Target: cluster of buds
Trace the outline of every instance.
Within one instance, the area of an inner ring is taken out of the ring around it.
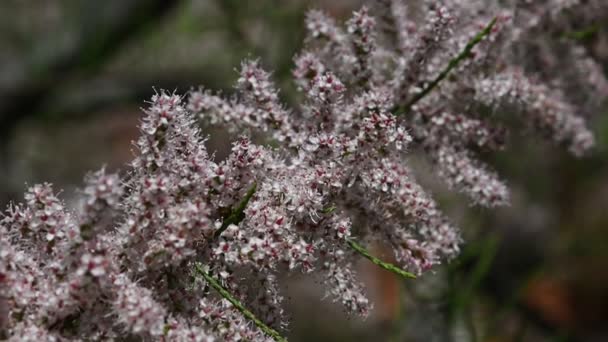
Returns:
[[[313,273],[323,277],[328,297],[343,304],[347,311],[365,316],[372,308],[353,266],[357,257],[364,256],[385,269],[413,277],[457,255],[461,239],[457,229],[444,216],[430,194],[418,182],[407,160],[408,151],[422,151],[448,186],[470,197],[471,204],[490,207],[509,203],[509,190],[490,167],[475,157],[479,149],[492,150],[504,147],[507,131],[482,115],[492,112],[516,112],[528,123],[580,155],[593,146],[593,137],[574,110],[588,111],[593,102],[553,89],[552,73],[531,74],[513,51],[531,46],[525,31],[535,31],[539,22],[557,22],[568,5],[556,0],[511,14],[508,8],[488,5],[483,1],[422,1],[416,9],[399,0],[384,0],[355,12],[343,27],[319,10],[308,13],[306,25],[309,31],[304,50],[295,59],[294,78],[304,100],[299,108],[286,109],[269,74],[258,61],[243,61],[234,97],[227,99],[208,90],[192,91],[185,97],[161,91],[152,98],[141,123],[136,156],[127,174],[108,174],[102,170],[87,177],[81,205],[74,211],[67,209],[49,184],[35,185],[26,192],[24,204],[10,206],[0,224],[0,334],[19,340],[113,339],[126,336],[163,341],[230,341],[279,339],[286,321],[277,275],[287,272]],[[208,154],[198,122],[225,125],[231,133],[251,131],[272,140],[272,144],[256,144],[246,136],[236,136],[230,155],[221,161]],[[372,241],[392,247],[398,265],[387,264],[371,255],[364,246]],[[606,80],[598,74],[586,77],[590,97],[606,95]],[[573,74],[599,70],[592,60],[573,47],[578,59]],[[537,21],[509,28],[533,12]]]

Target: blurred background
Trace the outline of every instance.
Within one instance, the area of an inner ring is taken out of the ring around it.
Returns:
[[[84,174],[105,165],[112,170],[123,168],[133,157],[131,142],[137,137],[137,126],[145,100],[160,88],[184,93],[198,85],[231,93],[241,59],[258,56],[266,69],[273,70],[285,104],[295,103],[295,87],[290,81],[292,58],[302,44],[305,10],[319,7],[337,18],[347,18],[361,1],[235,0],[1,0],[0,5],[0,204],[3,208],[11,201],[21,201],[25,186],[47,181],[62,189],[65,201],[74,200]],[[434,180],[421,177],[453,221],[462,228],[466,241],[460,258],[413,281],[403,281],[361,260],[359,273],[368,285],[375,308],[368,321],[348,317],[339,306],[322,299],[322,286],[301,276],[286,278],[286,303],[291,322],[288,335],[291,341],[539,341],[608,341],[608,106],[603,113],[597,113],[588,123],[597,136],[597,148],[586,158],[576,159],[561,149],[536,138],[512,135],[508,150],[487,157],[510,186],[513,193],[512,206],[493,210],[470,207],[465,199],[448,191]],[[608,25],[603,24],[579,39],[608,71]],[[230,145],[231,137],[217,127],[204,127],[210,137],[208,149],[222,159]],[[421,176],[429,165],[413,156],[414,167]],[[374,252],[390,261],[390,252],[378,246]]]

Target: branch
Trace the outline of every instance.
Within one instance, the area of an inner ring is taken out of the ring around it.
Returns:
[[[233,224],[237,224],[241,222],[244,218],[244,211],[249,201],[252,197],[255,192],[258,184],[254,182],[254,183],[245,196],[238,205],[236,209],[232,209],[229,214],[225,217],[221,226],[214,234],[214,238],[218,238],[228,227],[229,225]]]
[[[491,31],[497,20],[495,16],[487,26],[468,42],[464,49],[455,57],[450,60],[448,64],[433,81],[426,86],[422,91],[414,96],[403,108],[402,113],[398,113],[395,115],[404,114],[410,111],[412,106],[418,102],[431,92],[441,81],[447,77],[450,72],[460,64],[460,62],[469,56],[472,49],[486,37]]]
[[[205,271],[200,263],[196,263],[195,266],[196,271],[207,281],[209,285],[215,289],[221,296],[227,300],[239,311],[247,318],[251,321],[266,334],[271,337],[276,341],[287,341],[287,339],[281,336],[280,333],[268,326],[259,319],[250,311],[237,299],[231,295],[229,291],[224,288],[219,282]]]
[[[202,264],[196,262],[195,267],[195,271],[199,273],[207,282],[214,289],[224,298],[229,301],[232,305],[266,334],[271,337],[276,341],[287,341],[280,333],[268,326],[258,318],[250,311],[213,277],[204,270]],[[230,224],[239,224],[244,218],[244,210],[255,192],[258,184],[254,182],[254,183],[245,196],[235,209],[231,210],[230,214],[225,218],[220,228],[215,233],[213,237],[214,239],[219,237],[227,228]]]
[[[392,264],[383,261],[371,255],[369,251],[368,251],[362,246],[357,243],[354,240],[350,239],[347,241],[351,248],[369,260],[376,265],[384,269],[392,272],[405,278],[414,279],[418,278],[415,275],[400,268]]]

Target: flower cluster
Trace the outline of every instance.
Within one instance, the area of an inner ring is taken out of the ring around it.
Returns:
[[[349,312],[366,315],[371,307],[353,267],[356,256],[372,257],[361,246],[373,241],[392,247],[401,268],[417,275],[458,254],[461,237],[407,165],[407,150],[423,151],[448,186],[468,196],[473,204],[490,207],[509,203],[509,191],[494,170],[475,157],[479,150],[495,150],[505,146],[506,130],[486,116],[500,112],[517,112],[526,123],[566,145],[577,156],[593,146],[593,137],[574,110],[589,111],[594,102],[553,88],[555,74],[531,74],[514,51],[538,44],[526,38],[544,22],[558,22],[571,1],[548,1],[546,5],[530,5],[513,14],[506,7],[491,7],[483,1],[422,1],[418,9],[397,0],[383,0],[355,12],[343,28],[321,11],[310,11],[305,24],[309,31],[304,50],[295,57],[294,80],[301,92],[302,106],[289,110],[282,104],[271,75],[255,60],[242,63],[234,97],[227,99],[209,90],[192,91],[186,98],[165,92],[155,94],[144,113],[136,156],[127,174],[107,174],[104,169],[87,176],[80,207],[69,211],[48,184],[35,185],[26,192],[25,203],[10,206],[0,224],[0,304],[9,308],[0,310],[0,329],[16,340],[110,339],[125,336],[172,341],[231,341],[272,339],[286,326],[277,274],[300,271],[323,279],[329,297],[342,303]],[[230,155],[220,162],[208,154],[198,121],[227,126],[231,132],[258,131],[274,144],[257,144],[244,135],[236,137]],[[599,67],[581,50],[572,48],[576,73],[585,74],[589,98],[606,95],[607,81],[594,71]],[[520,16],[533,16],[537,21],[519,25]]]

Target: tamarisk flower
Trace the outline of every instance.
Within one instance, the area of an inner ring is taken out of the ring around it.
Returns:
[[[476,85],[476,97],[477,101],[496,108],[503,108],[517,112],[530,117],[530,122],[540,129],[546,131],[558,142],[564,142],[568,144],[571,152],[577,155],[582,154],[593,145],[593,134],[585,128],[584,120],[580,117],[574,116],[572,106],[558,98],[552,96],[546,87],[533,83],[517,71],[508,71],[490,78],[486,78],[479,81]]]
[[[301,93],[301,106],[291,109],[283,104],[271,75],[257,59],[242,62],[234,96],[228,98],[203,88],[189,92],[187,98],[163,91],[154,95],[144,111],[134,160],[125,174],[108,174],[103,169],[87,176],[80,207],[67,209],[49,184],[35,185],[26,191],[24,204],[11,204],[0,223],[0,329],[15,340],[108,340],[126,336],[149,340],[219,341],[280,340],[287,321],[279,281],[281,273],[298,272],[322,276],[328,298],[341,303],[348,312],[365,316],[373,309],[352,265],[361,255],[375,264],[406,278],[413,278],[457,255],[462,238],[430,194],[418,182],[408,159],[409,153],[421,153],[433,163],[437,175],[451,188],[468,196],[473,205],[492,207],[509,203],[508,188],[495,171],[476,157],[477,151],[504,148],[508,134],[485,113],[514,112],[525,122],[581,155],[593,145],[593,137],[576,111],[588,112],[595,92],[605,96],[606,82],[600,74],[576,79],[592,93],[574,96],[547,72],[536,73],[520,59],[516,49],[535,49],[537,42],[528,42],[526,34],[542,23],[559,23],[570,3],[556,1],[519,11],[482,1],[421,1],[419,9],[399,0],[383,0],[355,12],[343,27],[321,11],[313,10],[305,17],[308,34],[303,51],[295,57],[294,80]],[[229,156],[220,162],[207,152],[198,121],[226,126],[236,136]],[[581,49],[571,51],[573,76],[599,69]],[[388,264],[366,251],[368,242],[377,242],[392,248],[398,264]],[[246,135],[255,132],[274,144],[257,144]],[[532,15],[536,20],[520,23]]]

